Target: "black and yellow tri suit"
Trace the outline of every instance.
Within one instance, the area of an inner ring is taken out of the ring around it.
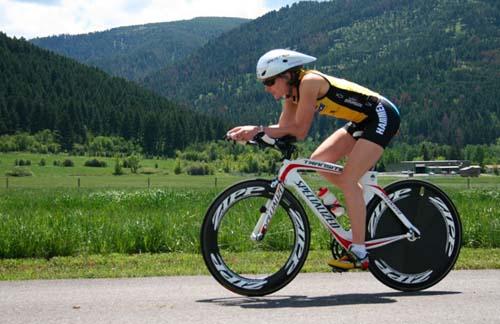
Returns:
[[[317,112],[321,115],[330,116],[349,121],[344,127],[355,139],[363,138],[380,145],[385,148],[394,135],[398,132],[400,121],[399,112],[396,106],[378,93],[350,81],[327,75],[314,70],[302,70],[299,76],[299,81],[307,74],[312,73],[322,76],[330,85],[328,91],[323,97],[317,98],[316,105]]]

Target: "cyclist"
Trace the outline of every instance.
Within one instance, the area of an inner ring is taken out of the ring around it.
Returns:
[[[358,182],[362,175],[372,168],[382,155],[384,149],[398,130],[400,121],[399,112],[395,105],[379,94],[352,82],[324,74],[318,71],[304,69],[303,65],[316,61],[315,57],[287,49],[275,49],[264,54],[258,61],[256,69],[257,77],[265,85],[265,91],[271,94],[277,100],[284,99],[282,111],[277,124],[264,127],[251,125],[234,127],[227,134],[236,141],[249,141],[261,132],[275,138],[291,135],[302,141],[307,135],[315,114],[331,116],[348,121],[343,128],[337,130],[316,148],[310,158],[327,162],[335,162],[342,158],[347,157],[343,173],[339,175],[322,173],[323,177],[341,189],[345,197],[345,202],[351,223],[352,235],[352,243],[349,248],[347,257],[329,260],[328,264],[333,267],[344,269],[360,268],[368,269],[368,255],[365,245],[366,210],[361,186]]]

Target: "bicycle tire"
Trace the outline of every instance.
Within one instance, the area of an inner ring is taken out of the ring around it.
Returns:
[[[307,257],[310,241],[310,230],[307,216],[302,206],[290,192],[285,189],[279,206],[270,223],[263,240],[259,242],[251,240],[250,235],[260,216],[262,207],[268,199],[273,197],[274,191],[269,180],[261,180],[257,179],[238,183],[226,189],[216,198],[207,211],[202,226],[200,238],[201,250],[206,266],[214,278],[226,288],[238,294],[248,296],[263,296],[274,292],[286,286],[299,272]]]
[[[417,291],[429,288],[443,279],[453,267],[458,257],[461,245],[462,229],[459,215],[453,203],[443,191],[434,185],[425,181],[415,180],[403,180],[389,185],[383,190],[421,233],[421,237],[413,241],[405,239],[370,250],[369,256],[371,273],[382,283],[394,289],[402,291]],[[403,234],[408,231],[394,214],[379,197],[375,196],[367,206],[367,229],[366,236],[368,240]]]

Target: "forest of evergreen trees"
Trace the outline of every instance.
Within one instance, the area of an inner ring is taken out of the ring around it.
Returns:
[[[64,35],[40,38],[29,40],[34,44],[87,64],[98,67],[115,76],[119,76],[132,80],[138,80],[155,71],[184,58],[203,45],[210,39],[214,38],[222,33],[238,26],[249,20],[240,18],[202,17],[188,20],[122,27],[114,28],[106,31],[80,35]]]
[[[236,123],[272,124],[279,115],[281,109],[254,78],[255,64],[260,55],[273,48],[291,48],[319,57],[310,67],[357,82],[381,93],[399,105],[402,115],[402,125],[397,142],[415,144],[427,141],[463,148],[467,144],[493,144],[500,135],[499,69],[500,59],[500,2],[493,0],[463,1],[449,0],[418,0],[412,1],[392,0],[366,1],[362,0],[344,1],[337,0],[325,2],[301,2],[268,14],[214,39],[185,60],[146,78],[144,84],[158,93],[193,106],[200,111],[224,115]],[[333,120],[322,119],[313,126],[312,137],[323,137],[337,126]]]
[[[177,150],[221,138],[227,129],[234,124],[259,124],[274,123],[280,114],[280,107],[254,78],[255,63],[260,55],[272,48],[289,47],[317,56],[318,60],[312,67],[337,76],[346,78],[376,90],[399,105],[402,115],[402,127],[391,148],[393,153],[384,155],[384,162],[418,158],[469,158],[479,163],[494,161],[500,137],[499,67],[500,63],[500,2],[492,0],[459,1],[453,0],[381,0],[368,2],[361,0],[335,0],[326,2],[300,2],[243,24],[233,21],[238,27],[222,34],[225,22],[218,27],[221,35],[197,44],[198,50],[191,48],[192,55],[171,61],[171,65],[144,78],[140,84],[152,90],[146,90],[137,84],[118,77],[112,77],[95,67],[89,67],[35,46],[23,39],[12,39],[0,32],[0,151],[16,150],[21,143],[40,143],[39,138],[51,133],[51,145],[33,144],[34,150],[78,151],[104,138],[134,151],[139,148],[145,155],[174,156]],[[151,35],[157,26],[153,24],[141,35],[136,28],[113,29],[108,33],[95,33],[76,38],[78,46],[68,49],[66,36],[45,39],[63,53],[69,51],[83,62],[99,59],[104,69],[132,70],[142,75],[160,68],[156,60],[150,60],[152,65],[138,71],[135,63],[146,64]],[[343,122],[327,118],[317,118],[310,132],[312,143],[317,143]],[[110,42],[119,30],[128,41],[129,51]],[[190,39],[183,31],[167,42],[175,47]],[[97,48],[110,46],[115,50],[92,52]],[[83,57],[89,53],[97,53],[98,57]],[[124,74],[133,80],[138,75]]]
[[[127,140],[132,140],[141,145],[145,154],[172,156],[175,151],[195,142],[200,142],[222,137],[227,127],[221,119],[212,118],[177,105],[121,78],[112,77],[95,68],[90,68],[74,61],[41,49],[23,40],[12,39],[0,32],[0,134],[13,134],[17,132],[35,133],[47,129],[57,132],[63,150],[71,151],[75,143],[86,143],[89,135],[119,136]]]

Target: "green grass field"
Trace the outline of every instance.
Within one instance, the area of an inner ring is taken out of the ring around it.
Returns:
[[[133,276],[162,274],[159,268],[168,266],[171,257],[195,261],[199,269],[199,231],[204,214],[210,203],[223,188],[237,181],[256,176],[217,174],[212,176],[201,176],[175,175],[173,171],[175,160],[144,160],[140,162],[150,174],[131,174],[127,169],[127,174],[120,176],[112,176],[115,160],[111,158],[98,158],[107,162],[107,168],[94,168],[82,166],[89,157],[46,156],[31,154],[14,153],[0,155],[0,176],[12,170],[16,159],[31,160],[31,177],[0,177],[0,273],[4,274],[0,279],[32,278],[21,269],[36,273],[38,268],[51,272],[56,271],[50,265],[62,261],[62,268],[80,267],[82,260],[99,260],[103,258],[128,263],[148,256],[155,271],[138,270]],[[497,260],[500,246],[500,210],[497,205],[499,198],[500,177],[486,176],[471,179],[469,184],[466,178],[437,176],[424,178],[439,186],[450,195],[460,213],[463,227],[463,244],[467,251],[477,251],[478,255],[493,255]],[[310,217],[312,232],[312,254],[327,255],[330,237],[314,217]],[[476,262],[474,252],[467,252],[471,259],[462,260],[463,268],[481,268],[469,265]],[[74,167],[53,166],[53,160],[62,161],[67,158],[74,162]],[[322,183],[319,177],[307,174],[306,178],[314,188]],[[403,178],[381,176],[379,182],[383,185]],[[112,270],[101,270],[96,276],[109,276]],[[180,266],[173,273],[181,274],[185,264]],[[26,275],[17,277],[9,274],[17,271]],[[79,275],[77,269],[71,272],[70,278]],[[490,267],[498,267],[494,260],[489,261]],[[47,166],[37,165],[43,157]],[[186,270],[183,274],[192,274],[194,270]]]
[[[97,159],[107,163],[107,167],[85,167],[84,162],[95,157],[55,155],[47,155],[23,153],[0,154],[0,191],[4,189],[29,188],[80,188],[121,188],[146,188],[151,187],[188,188],[226,186],[236,181],[242,177],[220,174],[213,176],[197,176],[175,175],[173,171],[175,160],[171,159],[145,159],[141,161],[141,167],[137,174],[130,173],[130,169],[123,169],[126,174],[118,176],[113,175],[115,162],[114,158],[97,157]],[[15,160],[31,160],[31,166],[22,167],[30,170],[34,175],[23,177],[7,177],[6,173],[15,169]],[[53,166],[54,161],[63,161],[67,159],[73,160],[75,167]],[[42,158],[47,162],[45,166],[38,165]]]
[[[3,189],[28,188],[71,188],[78,189],[78,182],[81,188],[117,188],[117,189],[154,187],[159,188],[203,188],[224,187],[244,178],[256,177],[252,175],[229,175],[218,172],[213,176],[200,176],[174,175],[174,171],[175,159],[144,159],[140,162],[142,167],[137,174],[132,174],[129,169],[124,169],[125,175],[117,176],[113,175],[115,158],[97,157],[97,159],[107,162],[107,166],[103,168],[89,167],[84,166],[85,161],[96,158],[95,157],[42,154],[22,153],[0,153],[0,193]],[[444,189],[462,189],[475,188],[500,190],[500,176],[485,176],[467,179],[457,176],[439,176],[425,177],[424,179],[436,184]],[[14,170],[16,160],[29,160],[32,165],[24,167],[30,170],[34,175],[25,177],[18,177],[6,176],[7,172]],[[400,176],[381,176],[379,180],[382,185],[404,178]],[[68,158],[74,162],[74,167],[53,166],[54,161],[63,161]],[[320,182],[317,177],[312,176],[312,184]],[[44,158],[46,166],[40,166],[39,162]],[[273,175],[263,175],[268,178]]]
[[[210,275],[204,264],[200,254],[173,253],[137,254],[130,255],[120,254],[92,255],[81,255],[74,257],[56,257],[49,259],[0,259],[0,280],[64,279],[73,278],[109,278],[132,277],[185,275]],[[500,249],[482,249],[462,248],[459,258],[455,266],[455,270],[500,269]],[[331,272],[330,268],[326,263],[330,256],[329,251],[319,250],[310,251],[308,258],[301,272]],[[257,269],[260,259],[248,260]]]

